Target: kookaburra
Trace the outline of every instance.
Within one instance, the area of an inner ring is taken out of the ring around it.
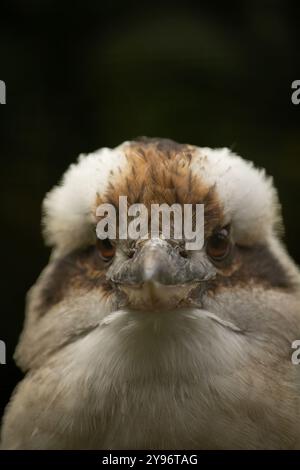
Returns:
[[[300,367],[292,363],[292,342],[300,338],[300,274],[280,242],[281,230],[280,207],[271,178],[226,148],[214,149],[178,144],[170,140],[142,138],[126,142],[114,149],[104,148],[91,154],[83,155],[67,171],[60,184],[46,195],[43,206],[43,225],[46,242],[52,247],[50,262],[28,294],[25,324],[15,355],[16,362],[26,374],[15,390],[4,414],[2,430],[2,449],[223,449],[300,448]],[[110,203],[118,210],[119,196],[127,196],[128,204],[204,204],[204,243],[201,249],[190,251],[174,238],[100,240],[96,233],[96,208],[102,203]]]

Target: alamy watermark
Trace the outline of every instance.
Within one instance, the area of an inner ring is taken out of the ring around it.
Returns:
[[[173,238],[177,240],[185,240],[185,250],[198,250],[202,248],[204,244],[204,204],[175,204],[169,205],[165,203],[161,204],[151,204],[150,217],[146,206],[141,203],[136,203],[128,206],[127,201],[127,196],[119,196],[118,223],[117,222],[117,212],[115,206],[109,203],[104,203],[98,206],[96,210],[96,215],[100,220],[97,225],[96,232],[98,238],[102,240],[108,238],[114,240],[115,238],[136,240],[140,239],[144,240],[149,238],[161,237],[165,239]]]
[[[293,341],[291,346],[293,350],[294,348],[295,350],[292,355],[291,360],[292,364],[297,365],[299,365],[300,363],[300,340],[297,340]]]
[[[0,80],[0,104],[6,104],[6,85],[4,81]]]
[[[0,365],[5,365],[6,363],[6,345],[4,341],[0,340]]]
[[[291,100],[294,105],[298,105],[300,102],[300,80],[294,80],[292,83],[291,88],[296,91],[294,91],[291,96]]]

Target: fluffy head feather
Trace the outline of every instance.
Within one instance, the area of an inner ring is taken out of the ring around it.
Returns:
[[[278,198],[270,177],[266,177],[264,170],[255,169],[253,164],[236,155],[226,148],[216,150],[185,145],[181,145],[165,140],[148,139],[134,142],[126,142],[114,149],[105,148],[88,155],[81,155],[77,164],[73,164],[66,172],[60,184],[47,194],[43,206],[44,216],[43,223],[46,242],[55,248],[57,254],[64,254],[94,241],[96,220],[95,209],[97,202],[114,199],[119,195],[127,195],[134,202],[150,202],[156,199],[156,202],[175,202],[175,198],[179,196],[179,202],[204,202],[220,209],[224,223],[231,223],[236,241],[242,244],[249,244],[266,240],[274,235],[280,221]],[[166,186],[176,188],[177,194],[167,193]],[[204,200],[207,194],[214,195],[213,200]]]

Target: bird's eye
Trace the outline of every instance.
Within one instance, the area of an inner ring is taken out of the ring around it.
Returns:
[[[101,240],[102,239],[97,239],[96,246],[100,256],[103,261],[107,262],[111,260],[115,254],[116,249],[114,245],[107,239]]]
[[[208,255],[212,260],[217,261],[222,261],[230,254],[231,250],[231,243],[229,233],[229,228],[224,228],[219,231],[215,233],[209,238],[207,242],[206,249]]]

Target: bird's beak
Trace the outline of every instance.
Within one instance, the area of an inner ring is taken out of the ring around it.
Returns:
[[[139,285],[152,282],[167,286],[183,285],[189,283],[193,283],[197,281],[204,281],[212,278],[215,274],[214,268],[204,255],[197,253],[197,259],[193,261],[191,258],[183,257],[175,246],[173,246],[168,242],[159,238],[155,238],[138,243],[135,255],[131,258],[123,263],[115,270],[108,272],[108,276],[114,283],[129,285]]]

